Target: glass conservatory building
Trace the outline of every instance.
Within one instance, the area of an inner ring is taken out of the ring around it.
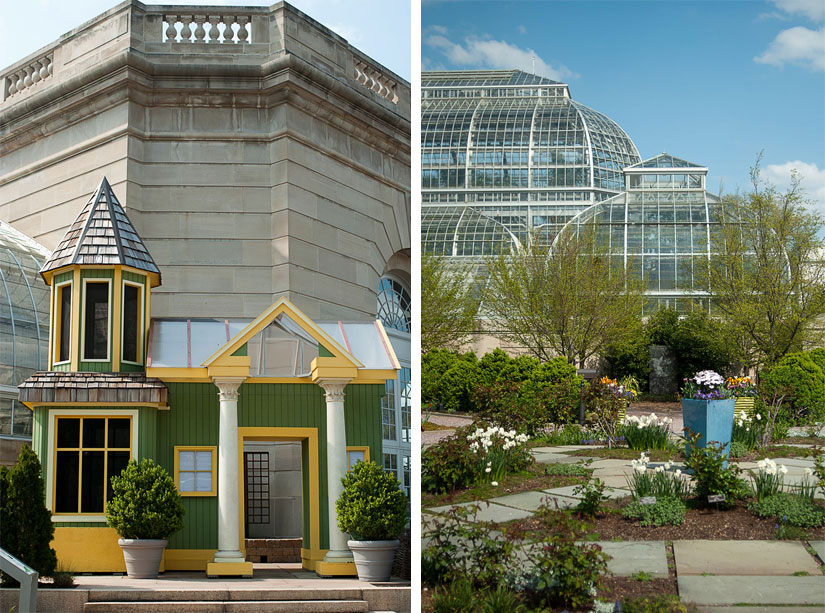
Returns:
[[[422,226],[425,248],[437,254],[455,256],[481,256],[499,248],[491,244],[527,240],[528,236],[537,236],[548,243],[567,221],[590,206],[613,196],[624,189],[622,169],[641,160],[633,141],[613,120],[571,99],[568,85],[515,70],[505,71],[424,72],[422,78]],[[460,233],[453,241],[443,239]]]
[[[422,83],[422,251],[473,264],[477,278],[484,276],[484,257],[516,249],[534,239],[549,247],[562,228],[578,228],[591,223],[617,264],[630,265],[648,282],[647,312],[666,305],[681,311],[708,307],[703,293],[695,291],[697,262],[710,257],[712,227],[718,220],[719,197],[705,191],[707,168],[664,153],[643,162],[631,138],[611,119],[571,99],[568,85],[518,71],[423,72]]]
[[[39,276],[39,269],[50,253],[46,248],[13,228],[7,223],[0,221],[0,463],[13,463],[22,442],[31,440],[32,428],[32,412],[17,401],[18,393],[17,385],[29,377],[34,371],[46,368],[49,324],[49,289]]]

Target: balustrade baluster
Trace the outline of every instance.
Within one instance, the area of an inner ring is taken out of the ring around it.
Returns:
[[[177,15],[166,15],[165,19],[167,22],[167,28],[165,34],[167,38],[167,42],[177,42],[177,33],[176,24],[178,19]]]
[[[195,41],[193,42],[206,42],[205,40],[206,32],[203,26],[206,18],[204,15],[195,15],[194,20],[196,24],[195,33],[194,31]]]
[[[192,22],[192,16],[182,15],[178,18],[183,24],[183,28],[181,32],[181,43],[186,42],[192,42],[192,32],[190,26]]]
[[[209,15],[207,19],[210,25],[209,36],[209,43],[219,43],[219,35],[220,33],[217,26],[220,21],[220,16]]]
[[[234,33],[232,29],[232,25],[235,21],[235,18],[232,16],[221,16],[221,20],[224,25],[223,36],[223,44],[232,44],[233,42]]]
[[[243,43],[247,42],[249,35],[246,25],[249,21],[249,17],[245,16],[238,16],[237,21],[239,25],[238,36],[238,42]]]

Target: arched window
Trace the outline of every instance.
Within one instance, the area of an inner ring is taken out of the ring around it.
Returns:
[[[377,315],[384,325],[390,328],[409,333],[411,329],[411,303],[409,291],[401,282],[392,277],[385,277],[380,280],[377,301]]]

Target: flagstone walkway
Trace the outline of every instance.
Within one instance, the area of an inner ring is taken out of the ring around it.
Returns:
[[[825,540],[810,542],[812,554],[801,541],[715,541],[688,540],[673,542],[679,594],[682,601],[695,603],[705,613],[788,613],[796,611],[812,612],[825,610]],[[550,498],[561,508],[570,508],[578,504],[578,498],[573,492],[574,486],[508,494],[489,499],[476,516],[476,521],[506,522],[531,516],[545,499]],[[598,542],[610,557],[609,570],[619,576],[630,576],[643,571],[657,577],[668,577],[666,550],[664,541],[641,541],[637,542]],[[633,472],[628,460],[592,458],[593,478],[601,478],[611,489],[608,493],[613,499],[631,495],[625,479]],[[532,453],[539,463],[578,462],[589,458],[569,455],[573,451],[592,447],[571,445],[567,446],[533,448]],[[776,463],[787,466],[786,483],[799,483],[806,467],[813,467],[813,461],[797,458],[775,458]],[[455,506],[469,506],[478,503],[464,503],[425,509],[421,517],[425,525],[436,516]],[[756,463],[742,462],[738,465],[744,469],[756,469]],[[651,462],[647,467],[654,468],[662,463]],[[673,463],[673,467],[682,467],[681,463]]]

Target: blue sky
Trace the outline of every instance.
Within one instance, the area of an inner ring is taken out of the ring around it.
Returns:
[[[410,45],[410,0],[288,0],[292,5],[345,38],[349,43],[409,81],[411,77]],[[65,33],[100,14],[120,4],[120,0],[1,0],[0,8],[0,70],[55,40]],[[166,0],[145,0],[144,4],[219,6],[268,6],[275,4],[275,0],[198,0],[188,1]]]
[[[804,176],[803,187],[821,212],[825,210],[825,0],[724,1],[517,1],[462,1],[442,2],[422,1],[422,70],[497,68],[518,68],[530,72],[535,58],[535,73],[569,83],[573,98],[611,117],[632,137],[644,159],[665,151],[709,167],[708,187],[711,192],[745,190],[749,188],[748,170],[763,149],[762,175],[781,188],[788,185],[791,167]]]

